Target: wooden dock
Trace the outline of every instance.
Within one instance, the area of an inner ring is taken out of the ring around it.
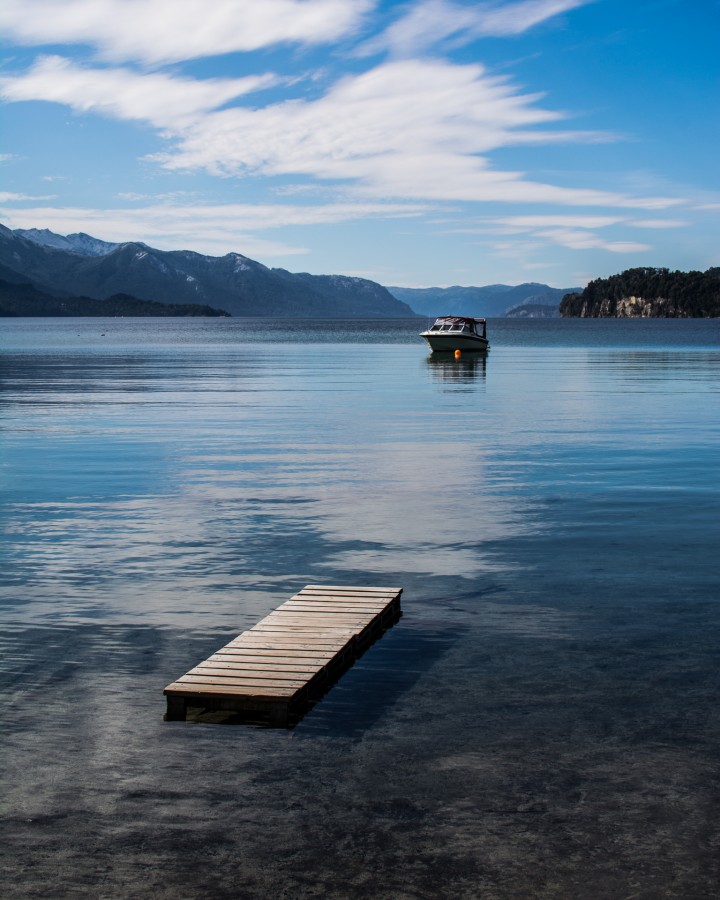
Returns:
[[[400,602],[401,588],[308,585],[249,630],[244,632],[164,690],[167,701],[166,720],[185,720],[188,706],[231,711],[250,721],[259,721],[277,727],[291,726],[383,632],[394,624],[401,615]]]

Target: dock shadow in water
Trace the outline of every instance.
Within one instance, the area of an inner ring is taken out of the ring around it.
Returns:
[[[416,620],[385,635],[384,640],[375,646],[355,664],[303,721],[299,733],[304,735],[321,734],[358,740],[383,717],[391,707],[421,679],[452,647],[465,629],[444,622],[419,624]]]
[[[183,713],[175,717],[169,699],[166,720],[180,719],[215,724],[247,724],[268,727],[294,728],[337,682],[403,615],[399,605],[363,634],[355,638],[339,653],[311,678],[303,688],[298,691],[290,701],[247,696],[239,704],[236,697],[219,695],[211,704],[205,697],[202,704],[193,705],[191,697],[182,697]]]
[[[395,702],[416,683],[455,642],[463,629],[443,624],[428,626],[393,629],[402,613],[385,630],[374,638],[363,653],[351,659],[313,690],[310,695],[291,709],[286,727],[290,731],[302,725],[302,734],[321,734],[357,738],[374,725]],[[188,707],[186,721],[201,724],[215,724],[272,727],[266,717],[232,711],[214,710]]]

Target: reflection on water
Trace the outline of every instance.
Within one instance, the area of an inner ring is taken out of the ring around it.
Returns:
[[[437,383],[445,385],[450,388],[461,386],[475,386],[478,382],[482,382],[486,379],[488,353],[466,353],[457,359],[451,354],[431,353],[426,361],[433,378]]]
[[[641,386],[643,390],[651,389],[651,384],[655,383],[660,390],[666,383],[672,383],[674,391],[681,389],[683,385],[692,390],[707,388],[717,390],[720,385],[720,370],[717,365],[718,355],[717,351],[711,350],[688,349],[680,353],[667,350],[646,350],[642,351],[636,350],[632,351],[616,352],[612,359],[612,371],[615,376],[624,380],[628,386],[636,385]]]
[[[154,332],[152,346],[137,321],[105,323],[15,324],[2,356],[2,490],[4,505],[4,608],[23,621],[143,620],[167,627],[198,627],[205,622],[244,628],[304,582],[439,578],[479,580],[504,568],[500,544],[539,534],[550,526],[541,510],[549,494],[583,494],[633,478],[642,483],[666,482],[658,437],[693,457],[693,472],[707,472],[713,461],[706,448],[716,435],[707,414],[708,391],[716,391],[718,351],[668,345],[641,349],[495,346],[491,354],[428,355],[421,341],[404,343],[407,323],[395,323],[396,345],[372,343],[378,325],[327,326],[334,339],[311,353],[304,339],[282,344],[244,339],[254,329],[240,322],[241,342],[220,321],[171,323]],[[608,449],[625,454],[618,470]],[[263,336],[278,325],[262,324]]]
[[[129,321],[3,322],[0,338],[1,658],[6,868],[28,897],[54,886],[59,897],[82,889],[98,895],[253,896],[476,896],[479,883],[496,896],[530,896],[538,883],[558,885],[557,896],[577,895],[577,872],[593,873],[603,895],[619,894],[641,859],[654,897],[682,870],[688,895],[707,896],[720,875],[694,851],[711,833],[706,797],[715,776],[718,608],[719,322],[489,322],[490,355],[429,358],[415,320],[391,323],[298,323],[290,335],[276,323],[229,320],[147,322]],[[162,723],[162,688],[308,583],[402,584],[404,616],[305,717],[289,740],[257,730]]]

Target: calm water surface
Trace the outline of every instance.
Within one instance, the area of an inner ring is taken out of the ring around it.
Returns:
[[[720,321],[490,320],[488,359],[430,357],[418,334],[423,321],[292,323],[290,330],[270,320],[0,320],[0,584],[4,850],[10,897],[645,897],[713,897],[720,875],[718,761],[720,474]],[[197,722],[163,723],[163,687],[309,582],[402,585],[404,616],[291,732]]]

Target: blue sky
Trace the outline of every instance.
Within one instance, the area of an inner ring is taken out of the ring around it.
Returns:
[[[468,3],[457,0],[63,0],[2,0],[0,18],[3,39],[0,221],[12,228],[46,227],[63,234],[81,230],[108,241],[140,240],[162,249],[190,249],[219,256],[231,250],[291,271],[361,275],[389,285],[418,286],[538,281],[564,288],[641,264],[687,270],[720,265],[720,55],[717,51],[720,0],[523,0]]]

